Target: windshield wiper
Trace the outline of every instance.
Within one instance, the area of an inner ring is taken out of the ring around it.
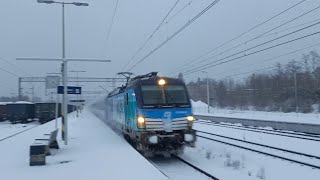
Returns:
[[[163,105],[160,107],[173,107],[173,105]]]
[[[190,105],[177,105],[180,107],[190,107]]]

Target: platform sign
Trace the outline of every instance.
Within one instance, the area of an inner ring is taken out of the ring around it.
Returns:
[[[81,94],[82,90],[81,92],[81,87],[72,86],[68,86],[67,88],[68,90],[67,94]],[[64,94],[64,86],[58,86],[57,90],[58,94]]]
[[[53,89],[57,87],[58,85],[59,87],[59,83],[60,77],[58,76],[47,76],[46,79],[46,89]]]

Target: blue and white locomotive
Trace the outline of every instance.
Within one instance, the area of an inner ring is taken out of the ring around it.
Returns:
[[[178,79],[161,77],[157,76],[156,71],[148,74],[136,77],[129,80],[125,86],[116,89],[107,96],[106,101],[106,120],[112,127],[121,132],[128,141],[139,151],[147,155],[166,153],[175,154],[181,154],[186,145],[193,147],[196,139],[195,132],[192,128],[194,118],[192,112],[191,104],[187,90],[184,82]]]

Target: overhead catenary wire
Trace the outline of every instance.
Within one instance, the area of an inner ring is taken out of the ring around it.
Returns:
[[[119,1],[120,0],[116,0],[116,3],[114,8],[112,17],[110,25],[107,32],[106,43],[107,46],[108,44],[108,43],[112,29],[114,22],[116,12],[118,7]]]
[[[320,46],[320,43],[316,43],[318,44],[315,44],[302,48],[292,51],[278,55],[267,59],[262,60],[261,62],[259,60],[259,63],[263,62],[261,63],[263,63],[276,59],[280,58],[281,57],[287,56],[293,54],[294,54],[301,51],[315,47]],[[225,72],[221,73],[215,73],[209,76],[214,76],[218,75],[225,74]],[[239,70],[244,68],[236,68],[230,71],[234,72],[235,70]],[[247,68],[248,66],[246,65],[245,67]],[[223,77],[227,77],[229,76],[225,76]]]
[[[320,21],[320,17],[319,19],[317,19],[310,21],[299,24],[292,27],[287,28],[279,31],[266,34],[258,38],[262,38],[264,37],[273,35],[282,33],[283,32],[293,29],[295,29],[295,28],[303,26],[307,24],[311,24],[311,23]]]
[[[287,56],[291,54],[292,54],[308,49],[315,47],[320,46],[320,43],[316,43],[318,44],[315,44],[305,47],[297,49],[296,50],[285,53],[269,58],[262,60],[262,63],[265,63],[272,60],[277,59],[281,57]],[[210,76],[214,76],[224,74],[227,72],[222,72],[224,73],[215,73],[210,75]],[[233,72],[236,70],[240,70],[244,68],[235,68],[230,71]],[[246,68],[249,66],[245,65],[244,67]],[[228,76],[223,76],[226,77]],[[259,62],[260,64],[260,61]]]
[[[0,67],[1,70],[8,73],[9,74],[14,75],[12,76],[21,77],[15,73],[12,72]]]
[[[270,43],[280,39],[288,36],[299,32],[304,30],[315,26],[320,24],[320,22],[316,22],[316,23],[310,25],[299,29],[289,33],[285,34],[281,36],[268,41],[262,43],[246,49],[244,50],[242,50],[227,56],[222,58],[197,67],[190,70],[184,72],[184,73],[187,72],[193,71],[212,64],[223,60],[245,52],[256,48]],[[209,57],[208,59],[210,59],[217,56],[214,55],[214,56]]]
[[[237,76],[247,74],[255,72],[269,70],[276,69],[276,67],[272,66],[267,67],[263,68],[250,71],[239,73],[226,76],[224,77],[228,78],[230,77]]]
[[[179,10],[173,15],[169,18],[168,17],[168,21],[167,19],[165,23],[167,23],[177,16],[179,14],[189,6],[190,6],[193,1],[191,1],[188,3]]]
[[[284,23],[280,24],[280,25],[257,36],[245,42],[239,44],[228,49],[224,51],[209,57],[202,60],[203,61],[196,62],[198,63],[205,62],[213,58],[223,54],[239,47],[243,45],[246,45],[247,43],[257,39],[268,33],[272,32],[272,31],[281,27],[302,17],[320,8],[320,6],[317,6],[317,7],[310,10],[290,20]],[[188,68],[187,66],[186,68],[180,69],[183,70],[184,70]]]
[[[20,72],[24,72],[24,74],[31,76],[32,76],[30,73],[24,70],[18,66],[14,64],[2,57],[0,57],[1,60],[5,61],[5,62],[13,67],[14,67],[20,71]]]
[[[160,28],[163,24],[167,18],[171,13],[177,5],[178,4],[180,0],[177,0],[164,17],[156,28],[150,35],[142,44],[139,48],[134,54],[129,61],[122,69],[126,69],[127,67],[144,48],[147,43],[152,39],[155,34]]]
[[[227,41],[216,47],[197,57],[190,60],[184,65],[181,67],[188,67],[188,65],[189,65],[204,57],[209,54],[232,42],[236,40],[254,30],[272,20],[279,16],[296,7],[306,1],[307,0],[303,0],[299,2],[278,13],[275,15],[260,23],[259,23],[248,30]],[[181,68],[180,70],[182,70]]]
[[[219,2],[221,0],[216,0],[211,3],[204,9],[180,28],[174,33],[164,41],[161,43],[149,53],[142,58],[136,63],[131,67],[127,70],[129,71],[136,67],[139,64],[145,60],[151,55],[155,52],[172,39],[176,36],[181,32],[195,21],[200,17],[206,12]]]
[[[241,56],[239,56],[235,58],[225,61],[219,63],[204,67],[200,69],[195,70],[191,70],[185,73],[185,75],[187,75],[204,70],[210,68],[223,64],[227,63],[228,62],[234,61],[241,58],[245,57],[262,52],[273,48],[277,47],[294,42],[309,37],[320,34],[320,31],[316,31],[318,32],[313,33],[297,38],[284,42],[271,46],[266,48],[249,53]]]
[[[220,53],[209,57],[203,60],[198,62],[198,63],[205,62],[213,58],[223,54],[239,47],[259,38],[264,35],[273,31],[274,30],[279,28],[283,26],[300,18],[320,8],[320,6],[317,6],[317,7],[310,10],[290,20],[284,23],[280,24],[280,25],[257,36],[245,42],[241,43],[226,50]],[[319,23],[314,23],[317,24]],[[299,31],[298,29],[297,31]],[[281,37],[283,37],[282,35]],[[185,67],[184,69],[186,69]]]

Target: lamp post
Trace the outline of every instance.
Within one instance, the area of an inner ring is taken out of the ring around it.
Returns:
[[[62,2],[50,0],[37,0],[38,3],[53,4],[61,4],[62,6],[62,68],[63,84],[64,88],[63,99],[63,106],[62,110],[63,114],[62,119],[64,123],[64,127],[62,128],[68,129],[68,125],[67,116],[68,112],[67,97],[67,61],[65,55],[65,9],[65,5],[85,6],[86,6],[90,5],[88,3],[74,2]],[[63,131],[63,138],[65,142],[66,146],[68,143],[68,131],[66,130],[67,131]]]
[[[209,83],[208,72],[206,71],[201,71],[201,72],[206,74],[207,84],[207,110],[209,114],[210,112],[210,98],[209,95],[210,97],[209,90]]]

